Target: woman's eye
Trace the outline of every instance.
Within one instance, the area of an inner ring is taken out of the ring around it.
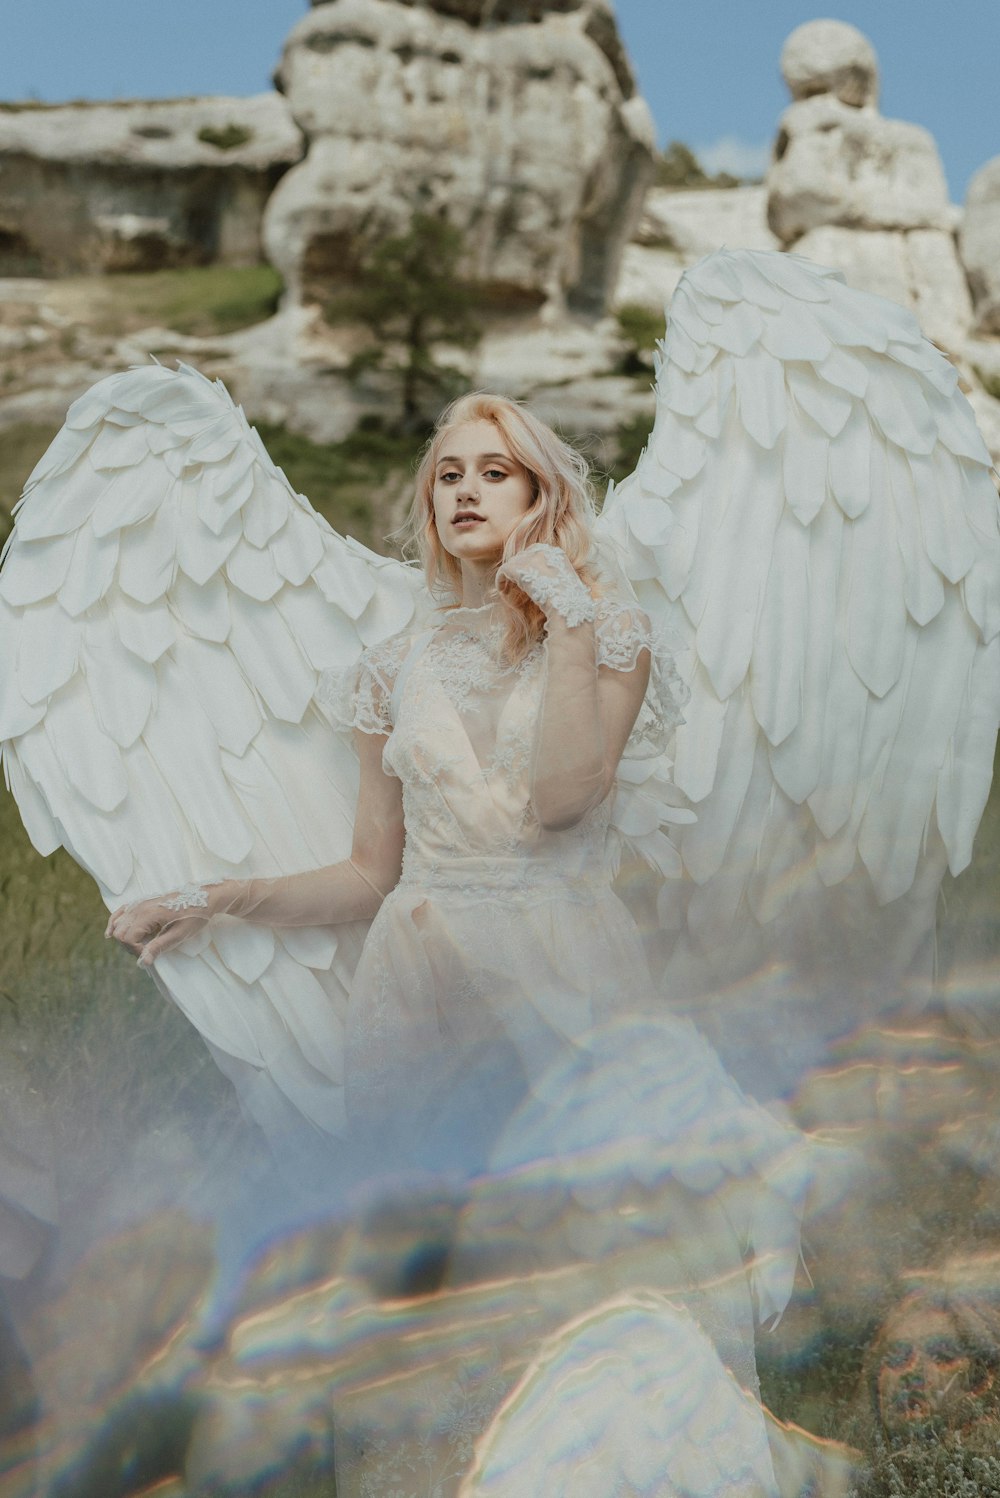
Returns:
[[[505,471],[497,469],[491,469],[486,471],[486,477],[496,480],[504,479],[507,476]]]
[[[939,1364],[944,1364],[958,1361],[962,1355],[957,1345],[951,1342],[934,1342],[928,1348],[928,1352],[933,1361]]]

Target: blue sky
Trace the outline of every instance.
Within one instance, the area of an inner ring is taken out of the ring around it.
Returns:
[[[997,60],[1000,55],[1000,0],[836,0],[830,9],[798,0],[616,0],[619,21],[664,142],[673,137],[688,141],[713,166],[759,167],[787,98],[777,67],[782,41],[795,25],[824,13],[854,23],[872,39],[881,62],[883,113],[924,124],[936,137],[954,198],[961,201],[972,172],[1000,151],[1000,105],[997,100]],[[212,92],[246,94],[266,88],[286,33],[307,8],[301,0],[7,0],[0,53],[0,99],[152,97]]]

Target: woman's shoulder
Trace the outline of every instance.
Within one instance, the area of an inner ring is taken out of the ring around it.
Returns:
[[[356,659],[347,666],[332,666],[321,671],[315,696],[335,726],[342,729],[357,729],[369,733],[390,733],[392,728],[391,709],[392,696],[400,670],[421,630],[415,625],[364,648]]]

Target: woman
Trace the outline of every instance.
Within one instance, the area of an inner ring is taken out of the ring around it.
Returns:
[[[690,1024],[665,1018],[631,917],[611,889],[610,798],[623,751],[660,752],[678,715],[679,683],[640,612],[599,569],[591,534],[592,507],[583,460],[519,405],[490,395],[467,395],[445,412],[419,470],[412,523],[431,591],[444,604],[428,630],[405,633],[367,651],[347,678],[326,683],[335,723],[353,732],[362,771],[351,857],[327,868],[275,879],[226,880],[114,911],[107,930],[149,963],[219,913],[270,924],[308,925],[374,918],[352,984],[345,1064],[350,1141],[338,1168],[355,1180],[429,1171],[470,1182],[468,1208],[453,1229],[462,1246],[450,1274],[483,1262],[503,1278],[522,1313],[499,1325],[488,1285],[425,1302],[428,1316],[455,1317],[450,1340],[424,1342],[404,1315],[399,1344],[384,1344],[392,1315],[376,1301],[350,1320],[351,1335],[383,1349],[338,1416],[338,1480],[349,1491],[406,1491],[398,1470],[440,1469],[444,1493],[468,1466],[467,1435],[483,1428],[540,1334],[627,1284],[660,1284],[691,1309],[736,1377],[754,1386],[751,1281],[763,1317],[780,1311],[791,1287],[805,1179],[798,1137],[746,1099]],[[473,1374],[482,1326],[504,1374],[482,1377],[458,1447],[446,1414],[471,1396],[452,1385],[456,1362]],[[551,1220],[527,1234],[514,1225],[549,1201]],[[748,1277],[742,1251],[749,1240],[760,1254]],[[406,1251],[426,1252],[416,1228]]]
[[[607,842],[611,790],[630,734],[660,748],[679,715],[672,663],[654,652],[647,619],[634,605],[614,597],[596,565],[590,527],[593,511],[583,459],[516,403],[488,395],[469,395],[445,411],[419,470],[412,525],[431,590],[444,604],[430,630],[397,636],[365,653],[348,679],[325,684],[337,726],[353,729],[362,772],[351,857],[330,867],[275,879],[225,880],[115,910],[107,930],[148,963],[190,935],[195,924],[223,913],[270,925],[311,925],[374,918],[354,980],[345,1067],[355,1149],[385,1162],[479,1169],[487,1160],[494,1137],[535,1077],[593,1027],[658,1008],[634,923],[611,889]],[[736,1090],[690,1026],[677,1024],[677,1045],[730,1096]]]

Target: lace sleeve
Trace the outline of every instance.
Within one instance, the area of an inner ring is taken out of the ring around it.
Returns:
[[[321,673],[315,699],[323,705],[335,727],[342,730],[356,729],[369,734],[388,734],[392,732],[391,699],[397,675],[409,648],[409,636],[399,635],[363,651],[357,662],[345,671],[330,667]]]
[[[625,757],[646,758],[663,752],[675,728],[684,721],[682,709],[691,694],[677,669],[669,638],[666,634],[654,631],[647,616],[636,605],[625,606],[603,599],[598,606],[596,626],[596,657],[598,665],[626,672],[635,668],[642,650],[649,650],[651,659],[650,678],[643,704],[625,749]]]

